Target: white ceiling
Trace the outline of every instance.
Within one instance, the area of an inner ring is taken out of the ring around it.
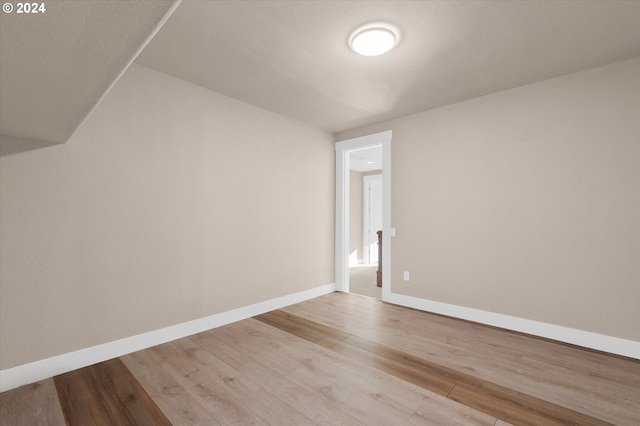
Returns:
[[[14,6],[14,13],[0,13],[0,134],[51,142],[65,142],[99,101],[103,95],[134,58],[145,42],[172,7],[173,1],[62,1],[49,0],[42,2],[45,6],[44,14],[16,14],[16,2],[10,1]]]
[[[142,65],[332,132],[337,132],[585,69],[640,56],[640,1],[382,1],[184,1],[135,61]],[[402,42],[389,54],[378,57],[360,57],[348,49],[347,37],[358,26],[378,19],[400,27]]]
[[[54,142],[65,142],[147,42],[155,34],[136,61],[142,65],[324,129],[337,132],[589,68],[640,56],[640,1],[536,1],[224,1],[114,1],[108,0],[74,1],[47,0],[46,13],[36,15],[0,14],[0,134]],[[382,20],[397,25],[403,33],[401,43],[389,54],[379,57],[361,57],[350,51],[346,39],[355,28],[367,22]]]
[[[349,169],[360,172],[365,172],[382,169],[382,146],[376,146],[368,148],[362,149],[349,152]]]

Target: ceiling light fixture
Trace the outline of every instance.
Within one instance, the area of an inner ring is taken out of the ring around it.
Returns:
[[[372,23],[360,27],[353,32],[349,38],[349,45],[352,50],[357,53],[366,56],[376,56],[381,55],[389,51],[395,47],[399,40],[399,31],[394,26],[384,23]]]

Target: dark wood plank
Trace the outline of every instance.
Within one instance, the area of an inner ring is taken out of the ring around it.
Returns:
[[[119,358],[104,362],[57,376],[54,379],[65,418],[70,425],[99,424],[140,425],[171,425],[169,421],[126,367]]]
[[[315,343],[326,338],[330,338],[336,340],[340,340],[350,335],[349,334],[304,318],[280,310],[276,310],[254,317],[256,319],[304,339]]]
[[[351,335],[343,340],[344,343],[370,353],[395,362],[411,370],[416,370],[429,375],[457,384],[464,383],[473,386],[480,386],[486,382],[471,375],[438,364],[380,344],[371,341],[354,335]]]
[[[376,354],[349,344],[344,341],[339,341],[328,338],[315,343],[319,345],[348,357],[362,364],[372,367],[429,390],[440,395],[446,396],[453,389],[455,382],[428,371],[413,367],[391,359],[380,356]]]
[[[487,382],[480,387],[471,387],[467,385],[456,385],[448,397],[458,402],[515,425],[582,425],[586,426],[593,425],[612,425],[607,422],[516,391]]]
[[[91,375],[83,369],[79,369],[54,377],[54,381],[65,418],[68,425],[97,424],[108,424],[111,420],[109,414],[103,404],[101,396],[96,394],[94,387],[94,381]]]

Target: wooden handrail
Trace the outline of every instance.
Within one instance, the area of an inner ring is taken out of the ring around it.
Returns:
[[[378,239],[378,259],[377,280],[377,287],[382,287],[382,230],[378,230],[380,231],[377,231]]]

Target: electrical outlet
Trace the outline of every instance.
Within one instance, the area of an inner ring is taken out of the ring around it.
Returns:
[[[403,277],[404,281],[410,281],[410,272],[408,271],[404,271],[403,273]]]

